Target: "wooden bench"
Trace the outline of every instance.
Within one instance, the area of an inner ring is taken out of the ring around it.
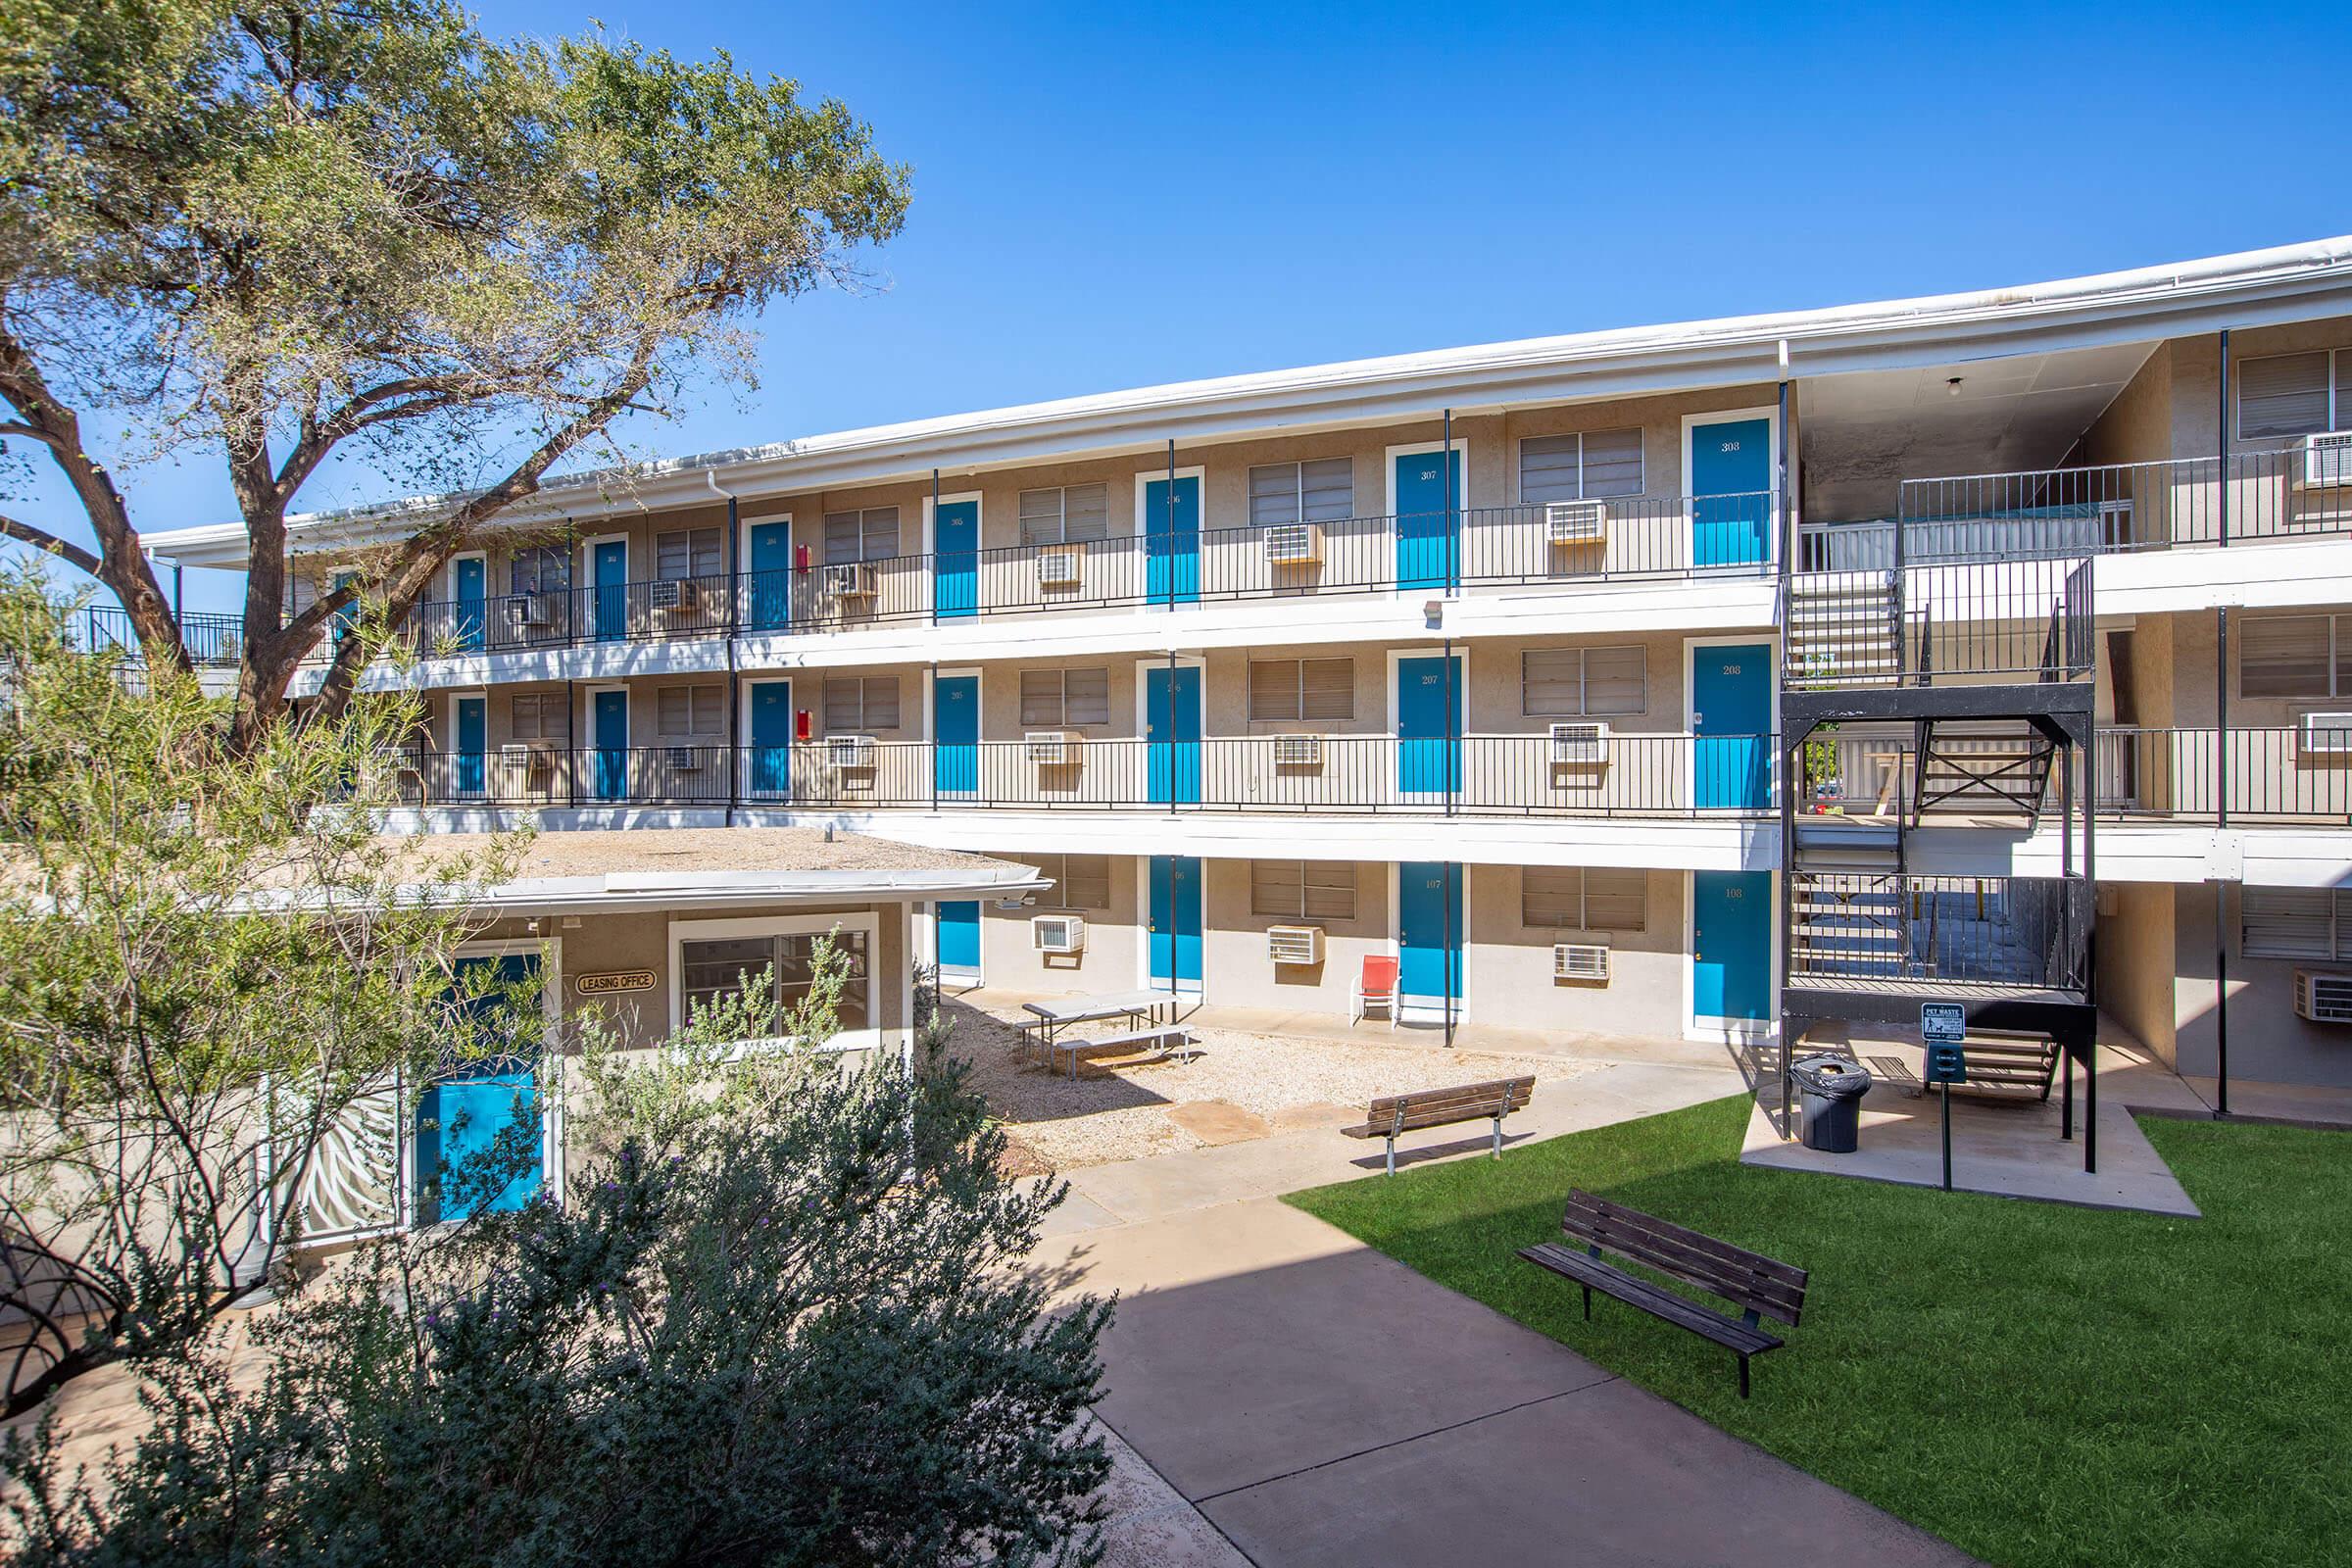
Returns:
[[[2029,1094],[2040,1102],[2048,1101],[2059,1062],[2059,1047],[2045,1035],[1971,1029],[1963,1046],[1968,1078],[1952,1088],[1962,1091],[1980,1091],[1996,1098],[2017,1099]],[[1868,1062],[1875,1074],[1915,1098],[1928,1094],[1930,1087],[1897,1056],[1873,1055]]]
[[[1501,1118],[1528,1105],[1536,1080],[1530,1076],[1374,1099],[1370,1102],[1364,1124],[1341,1128],[1344,1135],[1354,1138],[1384,1137],[1387,1145],[1387,1174],[1396,1174],[1396,1139],[1405,1131],[1485,1119],[1494,1121],[1494,1156],[1499,1158],[1502,1145]]]
[[[1584,1316],[1590,1321],[1594,1289],[1731,1349],[1739,1356],[1740,1396],[1749,1396],[1749,1359],[1785,1343],[1758,1325],[1763,1314],[1791,1327],[1797,1325],[1806,1291],[1807,1271],[1576,1190],[1572,1191],[1560,1225],[1564,1234],[1583,1248],[1547,1243],[1520,1250],[1520,1257],[1577,1282],[1584,1290]],[[1743,1312],[1738,1320],[1603,1261],[1604,1250],[1719,1297]]]
[[[1195,1041],[1191,1030],[1185,1026],[1170,1024],[1152,1026],[1124,1033],[1089,1039],[1056,1040],[1050,1043],[1052,1051],[1068,1053],[1070,1059],[1070,1075],[1073,1082],[1078,1078],[1079,1053],[1122,1047],[1152,1047],[1163,1054],[1174,1055],[1189,1063],[1195,1054]]]

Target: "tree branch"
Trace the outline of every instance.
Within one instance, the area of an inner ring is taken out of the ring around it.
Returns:
[[[104,564],[96,554],[32,525],[0,514],[0,535],[24,544],[66,562],[92,577],[103,579]]]

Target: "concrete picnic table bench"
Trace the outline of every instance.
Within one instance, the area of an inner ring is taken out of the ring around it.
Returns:
[[[1076,1070],[1076,1049],[1132,1043],[1166,1035],[1181,1034],[1183,1039],[1176,1049],[1189,1053],[1191,1038],[1189,1032],[1175,1028],[1173,1017],[1181,997],[1168,991],[1140,989],[1132,991],[1022,1003],[1022,1007],[1034,1020],[1015,1026],[1024,1043],[1043,1048],[1050,1063],[1056,1050],[1071,1049],[1073,1078]],[[1169,1009],[1169,1024],[1163,1028],[1147,1028],[1105,1040],[1079,1041],[1065,1045],[1059,1038],[1062,1030],[1076,1024],[1118,1018],[1156,1025],[1160,1007]]]

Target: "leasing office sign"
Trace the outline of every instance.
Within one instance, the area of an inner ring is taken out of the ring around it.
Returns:
[[[582,996],[599,996],[649,990],[657,984],[656,973],[648,968],[579,974],[574,981],[576,993]]]

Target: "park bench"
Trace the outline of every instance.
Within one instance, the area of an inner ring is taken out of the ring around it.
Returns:
[[[2045,1035],[1970,1028],[1963,1047],[1968,1077],[1954,1089],[1982,1091],[1994,1096],[2013,1099],[2030,1096],[2046,1102],[2053,1085],[2060,1056],[2057,1045]],[[1898,1056],[1873,1055],[1868,1064],[1881,1079],[1893,1083],[1914,1097],[1926,1094],[1928,1087]]]
[[[1140,1051],[1148,1050],[1166,1055],[1173,1055],[1189,1063],[1195,1054],[1195,1040],[1190,1028],[1178,1024],[1154,1025],[1126,1032],[1090,1038],[1057,1039],[1049,1043],[1051,1051],[1069,1054],[1071,1080],[1076,1081],[1078,1074],[1079,1056],[1082,1052],[1106,1052],[1116,1048],[1130,1048]]]
[[[1519,1250],[1520,1257],[1580,1284],[1586,1320],[1592,1317],[1592,1294],[1595,1290],[1733,1350],[1739,1357],[1740,1396],[1749,1396],[1749,1359],[1785,1343],[1759,1325],[1760,1316],[1768,1315],[1788,1326],[1796,1326],[1806,1293],[1807,1271],[1576,1190],[1571,1193],[1561,1223],[1562,1232],[1583,1249],[1551,1242]],[[1743,1311],[1739,1320],[1604,1261],[1606,1250],[1714,1295]]]
[[[1395,1175],[1396,1137],[1407,1131],[1484,1119],[1494,1121],[1494,1153],[1498,1159],[1502,1145],[1501,1118],[1529,1104],[1535,1080],[1530,1076],[1373,1099],[1369,1103],[1364,1124],[1340,1129],[1348,1137],[1365,1139],[1379,1136],[1387,1141],[1387,1174]]]

